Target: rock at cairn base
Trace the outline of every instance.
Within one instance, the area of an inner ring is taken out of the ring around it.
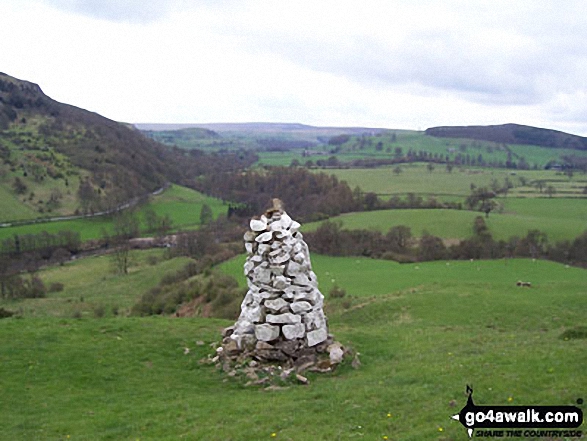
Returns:
[[[297,359],[314,360],[316,366],[321,353],[329,360],[328,349],[334,342],[333,337],[328,334],[327,319],[322,309],[324,297],[318,289],[317,276],[312,270],[308,247],[299,231],[300,224],[292,219],[283,209],[280,201],[274,198],[274,206],[258,219],[251,219],[250,230],[244,234],[245,248],[248,255],[243,268],[249,289],[241,305],[241,313],[236,323],[225,336],[222,346],[239,349],[235,351],[219,351],[224,354],[232,354],[232,361],[249,357],[261,361],[287,361],[293,367]]]

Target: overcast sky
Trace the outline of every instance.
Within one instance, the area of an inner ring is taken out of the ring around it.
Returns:
[[[584,1],[464,0],[349,1],[297,0],[1,0],[0,5],[0,72],[38,83],[49,97],[90,110],[115,120],[138,123],[249,122],[297,122],[315,125],[381,127],[403,129],[422,129],[438,125],[496,124],[512,122],[556,129],[587,136],[587,5]]]

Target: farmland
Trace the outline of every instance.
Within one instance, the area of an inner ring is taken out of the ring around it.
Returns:
[[[490,231],[496,239],[507,239],[512,235],[525,236],[529,229],[537,229],[547,234],[549,240],[553,241],[573,239],[587,229],[587,204],[582,200],[559,199],[555,200],[543,199],[517,199],[509,198],[499,200],[503,205],[503,212],[491,214],[485,221]],[[471,235],[474,218],[482,213],[467,210],[429,209],[398,209],[367,212],[350,213],[331,218],[334,221],[341,221],[345,229],[373,229],[384,232],[397,225],[408,225],[415,236],[421,236],[424,230],[445,239],[463,239]],[[320,222],[305,224],[305,231],[315,230]]]
[[[345,181],[353,188],[358,186],[365,192],[373,192],[381,196],[402,195],[412,193],[424,196],[434,196],[438,197],[457,196],[465,197],[470,194],[472,184],[478,187],[490,187],[494,180],[502,187],[507,178],[514,187],[509,194],[513,196],[536,197],[547,197],[534,185],[539,181],[544,181],[543,186],[553,185],[557,191],[553,197],[585,197],[583,191],[587,184],[587,177],[579,174],[570,179],[559,172],[545,170],[535,171],[524,170],[515,172],[499,169],[468,167],[455,167],[449,173],[443,165],[437,164],[432,172],[428,171],[426,164],[400,164],[401,173],[394,172],[396,166],[371,169],[330,169],[326,171]]]

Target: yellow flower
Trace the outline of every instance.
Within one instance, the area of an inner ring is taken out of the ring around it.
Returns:
[[[439,427],[438,430],[439,432],[443,432],[444,429],[441,427]]]
[[[391,413],[387,413],[387,417],[390,417],[388,418],[392,417],[392,414]]]
[[[508,397],[507,401],[510,402],[514,401],[513,400],[513,397]]]
[[[272,434],[271,432],[271,437],[273,437],[273,438],[277,436],[277,435],[274,431]]]
[[[385,434],[382,438],[384,439],[382,440],[388,440],[388,436],[386,435]]]

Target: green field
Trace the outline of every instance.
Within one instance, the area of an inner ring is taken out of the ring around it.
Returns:
[[[226,213],[226,207],[220,200],[206,196],[194,190],[175,185],[173,185],[161,194],[151,198],[150,202],[141,207],[138,211],[138,215],[142,220],[146,210],[151,207],[159,216],[169,215],[172,220],[173,229],[193,229],[200,226],[200,212],[204,203],[208,204],[211,208],[215,218],[222,214]],[[83,241],[99,238],[104,230],[111,231],[112,219],[108,215],[99,217],[60,221],[0,228],[0,239],[12,236],[16,234],[36,234],[42,231],[53,233],[63,230],[67,230],[79,232]]]
[[[269,391],[256,387],[246,388],[200,360],[212,351],[208,344],[218,340],[220,329],[231,321],[211,319],[135,318],[120,317],[71,319],[44,317],[9,318],[0,321],[0,391],[0,440],[162,440],[191,439],[214,440],[319,440],[346,439],[459,440],[467,437],[464,427],[449,418],[466,404],[465,384],[473,384],[477,404],[509,405],[573,405],[585,395],[587,354],[584,339],[565,339],[563,332],[585,325],[587,278],[583,270],[543,261],[524,260],[426,263],[405,266],[390,261],[312,256],[322,292],[327,293],[333,279],[347,291],[347,298],[326,301],[330,329],[340,341],[358,350],[362,364],[357,371],[345,365],[332,374],[309,374],[310,386],[285,385],[285,390]],[[222,265],[227,272],[240,276],[242,257]],[[515,280],[532,281],[532,289],[516,288]],[[117,292],[111,285],[110,294],[126,295],[123,285]],[[96,265],[90,260],[75,265]]]
[[[19,313],[25,317],[51,317],[70,318],[77,314],[83,317],[93,317],[97,308],[103,308],[105,316],[113,316],[113,308],[118,314],[126,315],[139,297],[149,289],[156,285],[165,274],[182,268],[191,259],[183,257],[169,260],[164,259],[164,251],[160,249],[144,251],[131,251],[129,257],[129,275],[118,274],[111,257],[107,255],[86,258],[69,262],[62,266],[49,267],[37,273],[48,288],[52,283],[62,283],[64,287],[63,291],[48,294],[46,298],[11,300],[0,299],[0,306]]]
[[[511,152],[512,161],[517,163],[523,158],[531,166],[543,167],[550,161],[561,161],[562,156],[569,155],[586,156],[587,152],[579,150],[539,147],[540,146],[507,144],[507,147],[500,143],[467,139],[451,138],[442,138],[425,135],[424,132],[412,131],[401,131],[389,130],[380,135],[363,138],[353,137],[339,148],[336,155],[342,162],[347,156],[360,155],[365,158],[388,159],[395,155],[395,149],[399,148],[404,156],[410,150],[415,152],[424,151],[442,158],[448,157],[453,161],[458,153],[478,161],[480,154],[484,162],[497,161],[505,162],[508,158],[508,148]],[[379,150],[376,146],[381,142]],[[395,142],[393,137],[395,132]]]
[[[502,187],[507,177],[515,187],[511,190],[511,195],[522,195],[528,197],[546,197],[546,193],[541,193],[531,184],[540,180],[545,181],[545,187],[552,184],[557,191],[553,196],[580,196],[585,197],[583,190],[587,185],[587,176],[578,173],[570,180],[559,172],[545,170],[533,171],[520,171],[514,172],[502,169],[460,167],[454,167],[450,174],[444,165],[437,164],[432,172],[428,171],[425,164],[414,163],[400,165],[402,172],[398,174],[393,172],[395,167],[384,167],[372,169],[339,169],[317,170],[332,174],[347,182],[352,189],[358,186],[365,192],[373,192],[383,197],[393,195],[403,195],[410,193],[422,195],[445,196],[460,196],[464,198],[471,193],[471,183],[478,187],[490,187],[494,178]],[[527,180],[525,186],[521,185],[520,178]]]
[[[530,229],[537,229],[547,234],[548,238],[551,242],[573,239],[587,230],[587,204],[584,200],[568,199],[509,199],[498,199],[503,206],[503,213],[491,213],[487,219],[483,213],[465,210],[431,209],[410,209],[382,210],[367,212],[348,213],[331,218],[332,221],[341,221],[345,229],[370,229],[386,232],[393,226],[404,225],[411,227],[413,236],[419,237],[425,229],[431,234],[446,239],[463,239],[472,235],[472,228],[475,217],[482,215],[490,231],[496,239],[506,239],[515,235],[523,238]],[[319,226],[320,222],[305,224],[302,231],[313,231]]]
[[[415,152],[422,151],[443,160],[448,157],[453,162],[458,153],[477,162],[480,157],[484,162],[499,161],[505,163],[508,159],[508,148],[511,153],[511,161],[518,163],[523,158],[530,167],[543,168],[549,161],[562,162],[562,157],[570,155],[581,156],[587,156],[586,151],[542,147],[529,145],[507,145],[507,150],[503,144],[493,142],[453,138],[439,138],[425,135],[423,131],[387,130],[379,135],[362,137],[354,136],[347,142],[339,146],[324,144],[319,144],[310,148],[312,155],[307,157],[302,157],[301,150],[292,149],[284,152],[260,152],[259,163],[265,165],[289,165],[292,159],[296,159],[304,164],[309,160],[313,161],[324,160],[333,155],[341,162],[348,162],[358,159],[391,159],[396,157],[396,149],[400,149],[400,156],[405,155],[411,150]]]

